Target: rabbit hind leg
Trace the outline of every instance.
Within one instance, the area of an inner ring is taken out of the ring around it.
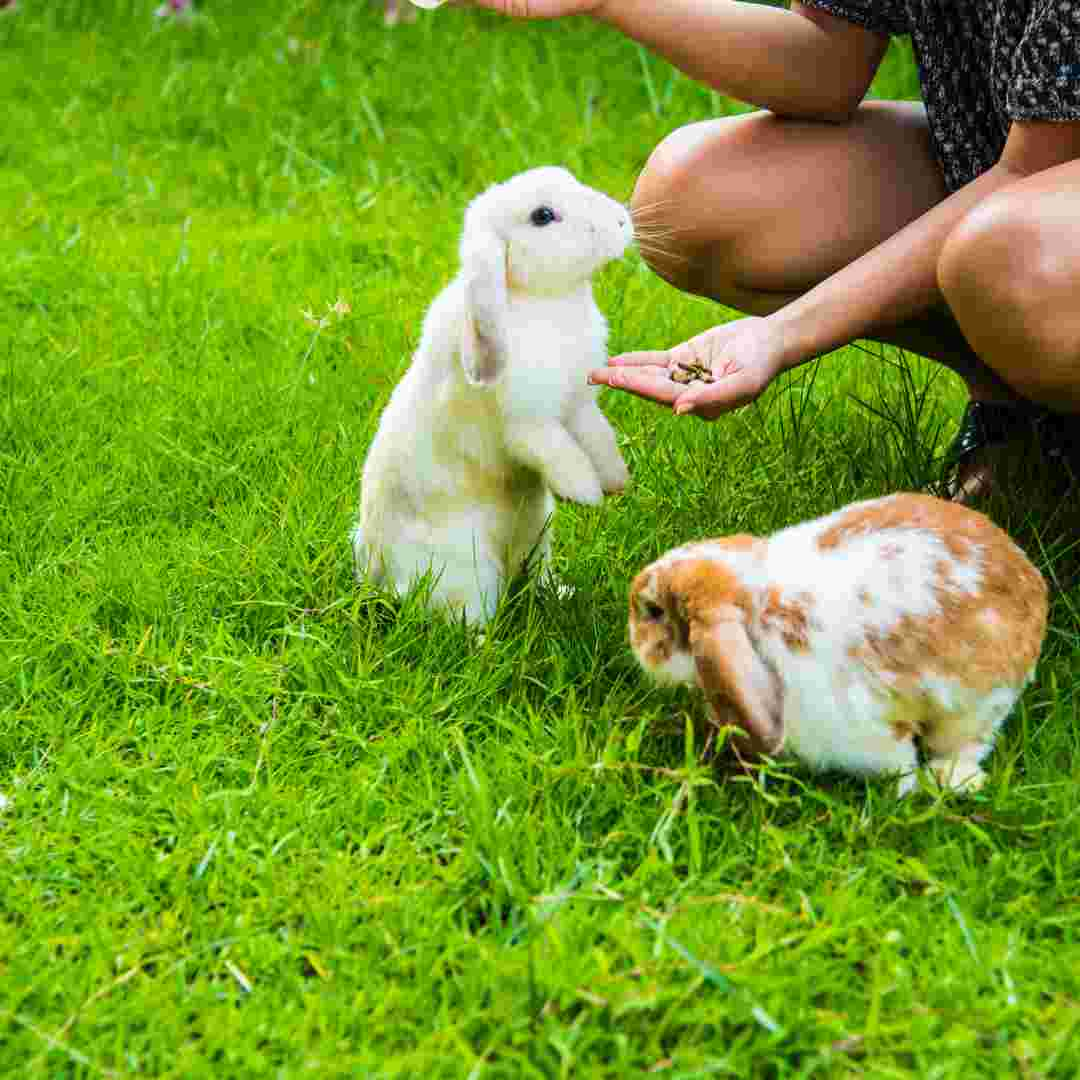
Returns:
[[[358,522],[350,534],[353,557],[354,575],[357,581],[367,580],[375,584],[381,583],[385,575],[385,570],[380,552],[368,544],[365,539],[361,526]]]
[[[991,751],[998,731],[1018,698],[1020,689],[1013,687],[1000,687],[989,693],[978,697],[927,732],[924,737],[928,769],[944,789],[968,792],[979,790],[987,777],[980,763]]]
[[[428,607],[442,608],[464,617],[471,625],[482,625],[490,621],[496,611],[504,582],[504,574],[501,566],[482,552],[468,553],[448,552],[425,544],[408,544],[397,547],[393,554],[395,586],[403,593],[414,587],[423,576],[430,573],[430,587],[427,597]]]
[[[575,588],[563,581],[553,564],[552,549],[553,519],[557,504],[550,492],[546,492],[543,499],[532,507],[521,524],[523,540],[519,547],[523,554],[521,565],[528,564],[536,568],[536,580],[545,588],[549,589],[562,600],[574,596]]]
[[[980,764],[981,759],[988,753],[989,747],[983,744],[973,744],[949,756],[930,760],[927,767],[942,788],[953,791],[972,792],[982,788],[986,779],[986,774]]]

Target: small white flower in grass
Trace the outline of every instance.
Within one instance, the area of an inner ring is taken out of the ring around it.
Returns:
[[[193,0],[167,0],[154,11],[155,18],[162,19],[172,18],[181,21],[189,20],[194,13]]]
[[[332,304],[327,301],[325,313],[318,315],[309,307],[301,308],[301,315],[308,324],[314,328],[311,340],[300,364],[300,377],[306,372],[308,384],[313,386],[317,380],[314,373],[306,370],[307,365],[323,332],[334,323],[343,321],[351,312],[351,305],[341,296]],[[346,337],[341,343],[351,353],[351,342]]]
[[[11,802],[9,797],[0,792],[0,815],[7,809]]]
[[[326,305],[326,312],[320,316],[315,314],[310,307],[301,309],[302,316],[309,324],[319,329],[324,329],[331,324],[331,316],[335,316],[338,321],[343,319],[353,311],[348,302],[340,296],[335,303]]]

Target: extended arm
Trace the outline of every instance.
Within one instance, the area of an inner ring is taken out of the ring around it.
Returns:
[[[1080,157],[1080,122],[1017,122],[1013,125],[998,163],[899,232],[770,317],[784,337],[784,367],[790,367],[860,337],[871,327],[898,325],[944,302],[938,280],[938,267],[945,243],[956,226],[994,192],[1050,167]]]
[[[889,40],[885,35],[874,33],[818,10],[806,8],[795,0],[788,10],[735,0],[470,0],[475,5],[517,17],[544,18],[585,13],[612,26],[664,56],[686,74],[731,97],[786,116],[838,120],[848,117],[865,95]]]
[[[677,413],[692,412],[709,419],[754,400],[777,374],[877,330],[898,326],[946,303],[939,279],[943,253],[960,226],[997,213],[994,195],[1065,162],[1080,158],[1080,122],[1015,121],[999,163],[899,231],[792,302],[765,318],[747,318],[714,328],[667,351],[628,354],[612,359],[613,367],[592,373],[592,379],[673,407]],[[667,365],[690,359],[710,367],[717,381],[685,388],[667,378]]]

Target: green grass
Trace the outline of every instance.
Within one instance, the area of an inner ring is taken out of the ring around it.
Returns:
[[[649,688],[627,651],[624,606],[628,579],[647,559],[688,538],[747,529],[761,532],[929,477],[962,403],[957,385],[917,359],[847,350],[773,388],[759,405],[713,425],[682,422],[630,399],[606,398],[634,473],[632,489],[600,510],[563,506],[556,521],[556,562],[578,593],[567,603],[526,587],[480,644],[408,601],[399,608],[353,582],[347,541],[361,462],[381,405],[405,366],[426,305],[452,273],[462,205],[487,183],[539,163],[564,162],[587,181],[625,198],[651,146],[680,123],[737,109],[612,34],[584,23],[525,27],[451,9],[387,34],[374,7],[359,2],[207,4],[207,18],[189,29],[152,27],[152,1],[23,3],[0,27],[0,781],[10,803],[0,815],[0,1073],[23,1076],[706,1077],[1076,1076],[1080,1069],[1080,869],[1076,676],[1080,662],[1080,593],[1061,582],[1043,664],[993,756],[989,788],[971,800],[893,799],[889,785],[778,769],[759,782],[733,781],[696,764],[694,697]],[[632,256],[605,273],[598,292],[617,349],[670,345],[732,313],[674,293]],[[1048,572],[1061,580],[1072,540],[1030,511],[1005,518]],[[882,95],[912,93],[910,59],[894,50],[875,88]],[[341,297],[353,310],[319,331],[305,317]]]

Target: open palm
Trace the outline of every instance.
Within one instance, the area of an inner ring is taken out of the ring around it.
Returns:
[[[590,381],[623,390],[660,404],[668,405],[678,414],[692,413],[704,419],[711,419],[752,402],[787,365],[784,360],[784,339],[778,328],[767,318],[747,317],[708,330],[668,350],[633,352],[611,358],[608,367],[590,373]],[[681,365],[696,364],[712,373],[715,381],[684,384],[671,380],[671,373]]]

